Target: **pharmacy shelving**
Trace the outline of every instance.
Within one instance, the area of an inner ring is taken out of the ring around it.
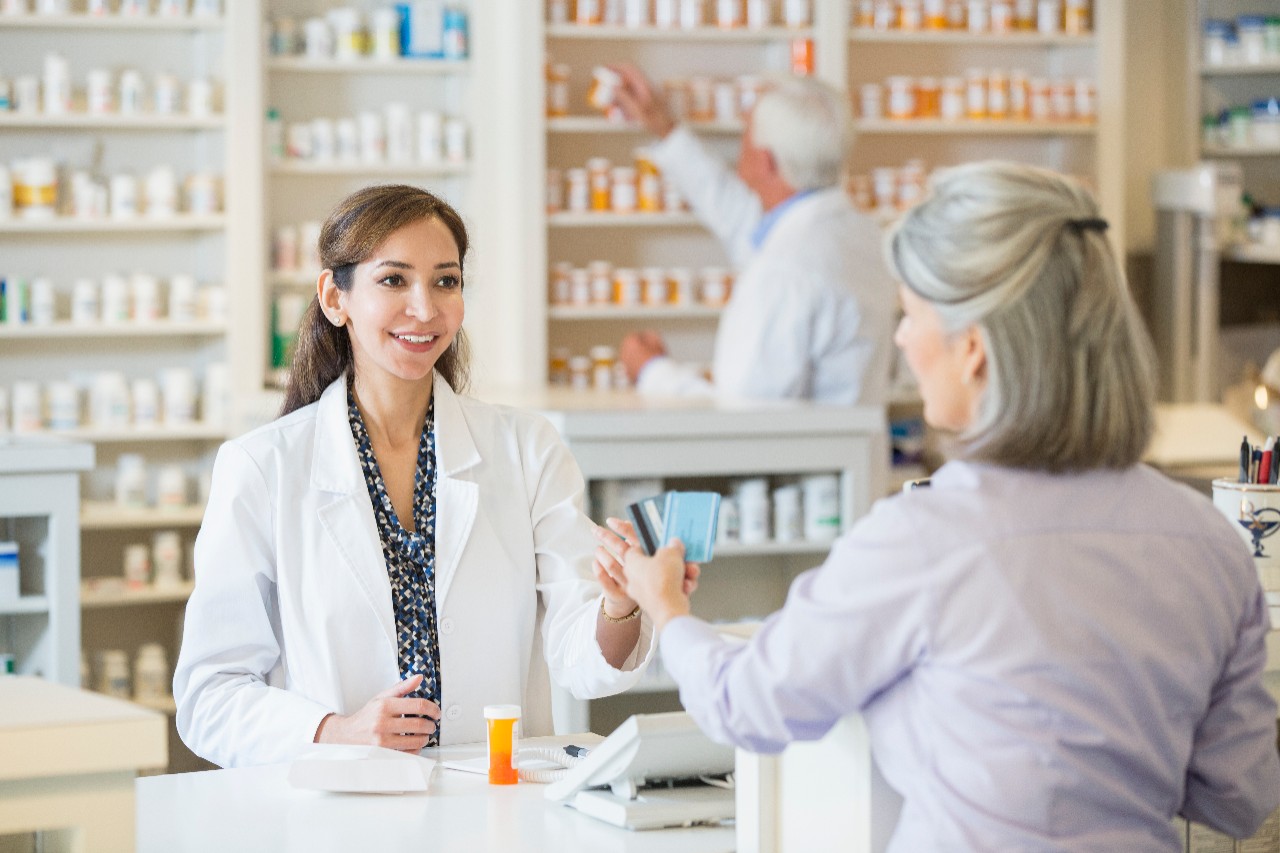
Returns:
[[[177,338],[218,337],[227,334],[227,324],[223,322],[207,321],[177,322],[160,320],[152,323],[134,323],[110,325],[98,324],[85,324],[62,321],[47,325],[36,325],[32,324],[13,326],[0,325],[0,340],[10,339],[23,340],[56,339],[118,339],[122,340],[173,337]]]
[[[372,163],[333,161],[286,161],[270,164],[269,172],[274,175],[320,175],[383,178],[397,176],[433,177],[466,175],[471,169],[464,163],[450,163],[426,164],[414,162],[394,163]]]
[[[37,675],[69,685],[78,684],[81,626],[77,595],[81,546],[78,525],[80,474],[94,465],[94,449],[88,444],[24,438],[0,442],[0,538],[18,544],[18,599],[0,601],[0,651],[13,655],[17,674]]]
[[[1187,120],[1198,126],[1202,116],[1215,116],[1232,107],[1250,107],[1257,99],[1280,97],[1280,54],[1264,52],[1258,62],[1233,61],[1229,56],[1226,64],[1211,63],[1204,47],[1204,22],[1211,19],[1234,21],[1240,15],[1280,15],[1280,0],[1197,0],[1187,4],[1186,19],[1187,51],[1191,61],[1188,66],[1187,105]],[[1225,159],[1239,163],[1243,174],[1245,191],[1253,196],[1255,202],[1271,206],[1280,205],[1280,145],[1271,144],[1231,145],[1221,144],[1200,136],[1198,154],[1203,158]],[[1267,263],[1268,252],[1262,250],[1251,255],[1255,262]],[[1245,248],[1241,254],[1248,256],[1251,250]],[[1229,290],[1231,281],[1223,281]]]
[[[543,116],[540,127],[546,169],[560,172],[584,166],[589,158],[604,157],[614,166],[633,166],[635,149],[652,142],[651,134],[639,124],[613,120],[587,106],[585,88],[595,66],[624,62],[634,64],[660,86],[671,80],[703,78],[722,83],[740,77],[759,77],[790,68],[793,45],[818,38],[816,25],[786,26],[781,22],[782,4],[772,4],[773,21],[767,26],[718,27],[714,4],[702,4],[703,23],[690,27],[633,26],[530,21],[544,46],[538,63],[567,65],[570,70],[567,115]],[[723,249],[712,233],[691,212],[657,213],[570,212],[564,210],[547,213],[539,224],[545,236],[534,268],[550,269],[563,261],[579,269],[594,261],[609,261],[615,268],[686,267],[696,276],[700,268],[728,266]],[[531,336],[529,351],[545,356],[526,367],[527,381],[545,381],[549,353],[584,355],[595,345],[617,346],[629,328],[657,328],[675,357],[696,362],[710,362],[718,310],[700,306],[678,311],[632,306],[612,310],[549,304],[546,296],[530,308],[545,319],[544,333]],[[688,120],[687,125],[730,164],[736,158],[743,122],[726,114],[715,120]]]
[[[195,423],[190,425],[145,427],[95,428],[36,432],[35,436],[56,436],[70,440],[87,441],[96,444],[130,444],[153,445],[160,443],[221,441],[227,437],[226,426]]]
[[[39,74],[45,55],[56,52],[67,59],[73,90],[82,90],[90,70],[107,69],[115,81],[126,68],[141,73],[147,93],[140,113],[88,114],[78,99],[69,113],[0,112],[0,163],[44,153],[65,167],[60,186],[67,190],[71,170],[83,169],[105,185],[113,175],[129,174],[138,179],[138,198],[145,199],[144,178],[155,165],[171,165],[180,186],[190,176],[204,173],[221,185],[218,213],[166,217],[10,219],[0,221],[0,275],[51,279],[56,292],[56,323],[41,326],[4,324],[0,329],[0,386],[27,379],[46,384],[69,379],[80,391],[85,427],[51,436],[86,442],[96,449],[96,465],[81,477],[78,575],[84,579],[121,577],[123,548],[132,542],[150,541],[154,531],[181,530],[185,555],[199,522],[197,511],[136,511],[132,517],[107,510],[121,454],[143,455],[151,486],[160,467],[181,466],[193,492],[230,427],[199,422],[180,427],[98,429],[89,423],[89,390],[98,371],[115,371],[129,380],[157,377],[162,368],[188,368],[200,383],[211,365],[233,362],[246,335],[234,308],[227,320],[206,319],[202,312],[195,321],[74,325],[67,320],[73,282],[86,278],[100,283],[108,273],[154,275],[163,285],[178,274],[194,276],[203,295],[209,285],[226,289],[225,305],[239,306],[244,289],[255,287],[237,256],[241,243],[232,235],[254,220],[256,198],[245,190],[262,178],[244,173],[245,159],[237,154],[261,102],[251,79],[261,67],[246,68],[244,44],[252,44],[263,0],[225,0],[217,17],[0,15],[0,51],[6,55],[6,74]],[[99,649],[122,648],[130,655],[143,643],[162,642],[172,662],[177,654],[177,611],[138,611],[130,598],[112,607],[79,608],[79,583],[70,595],[90,663]],[[158,74],[170,74],[181,83],[201,78],[213,83],[215,108],[210,114],[153,113],[149,95]],[[71,683],[79,683],[80,642],[70,655]],[[184,765],[180,747],[174,747],[174,766]]]
[[[181,32],[217,31],[224,29],[224,20],[218,17],[177,16],[173,17],[145,16],[132,17],[115,15],[61,14],[27,14],[17,13],[0,16],[0,29],[39,30],[145,31],[158,32],[172,31]]]
[[[928,169],[983,159],[1009,159],[1037,164],[1082,177],[1093,186],[1111,228],[1108,236],[1117,247],[1124,247],[1124,118],[1124,4],[1102,0],[1091,4],[1091,26],[1083,33],[1024,31],[999,32],[881,30],[854,26],[853,2],[843,0],[837,18],[844,28],[845,39],[830,44],[828,53],[843,51],[842,57],[828,55],[828,60],[844,67],[832,81],[849,91],[855,114],[860,114],[860,87],[897,76],[942,78],[967,76],[972,69],[1011,71],[1018,68],[1032,78],[1091,80],[1097,88],[1096,115],[1092,120],[1023,121],[998,119],[968,120],[858,118],[852,171],[866,175],[876,168],[901,166],[913,159],[922,161]]]
[[[1090,123],[1059,121],[1031,122],[983,120],[967,120],[947,121],[939,119],[880,120],[860,119],[855,122],[856,132],[861,135],[889,135],[1004,136],[1056,137],[1069,136],[1093,136],[1098,132],[1096,126]]]
[[[640,125],[624,121],[614,121],[603,117],[585,116],[550,117],[547,121],[547,132],[568,134],[572,133],[595,134],[606,133],[629,134],[648,134],[647,129]],[[741,134],[744,125],[739,121],[690,121],[687,125],[696,132],[712,134]]]
[[[719,317],[723,311],[723,306],[701,305],[679,306],[648,306],[644,305],[628,306],[605,305],[596,306],[552,305],[548,311],[548,316],[554,320],[629,321],[686,320],[705,320]]]
[[[722,28],[707,25],[685,28],[631,27],[603,25],[587,25],[569,24],[547,24],[546,37],[552,40],[608,41],[625,42],[647,41],[660,42],[763,43],[812,38],[814,28],[775,26],[756,28],[739,27],[733,28]]]
[[[52,235],[99,234],[161,235],[197,232],[219,232],[225,229],[228,220],[221,214],[182,214],[161,219],[141,216],[132,218],[80,218],[68,216],[61,216],[48,219],[12,219],[0,222],[0,234],[48,234]]]
[[[693,213],[664,213],[558,212],[548,216],[548,226],[555,228],[592,228],[599,227],[612,228],[616,227],[637,228],[676,228],[701,227],[700,221]]]
[[[1201,145],[1201,155],[1211,158],[1247,158],[1276,157],[1280,156],[1280,145],[1260,145],[1238,146],[1214,145]]]
[[[132,115],[110,114],[71,113],[60,115],[14,113],[0,113],[0,129],[15,128],[66,130],[203,130],[219,129],[225,126],[225,119],[219,115],[195,116],[183,114],[142,114]]]
[[[152,604],[166,604],[186,602],[194,589],[194,582],[186,581],[181,584],[176,584],[169,586],[148,586],[135,588],[124,586],[104,588],[82,582],[80,595],[82,608],[89,609],[116,608]]]
[[[993,33],[989,32],[975,33],[964,31],[908,31],[853,28],[848,39],[855,44],[933,45],[968,45],[986,48],[1004,48],[1017,49],[1029,47],[1066,46],[1092,46],[1096,40],[1092,33],[1073,35],[1059,33],[1047,34],[1032,32]]]
[[[267,126],[260,118],[254,139],[261,140],[250,167],[263,177],[258,184],[263,215],[254,238],[262,295],[256,298],[260,338],[254,345],[256,363],[252,366],[261,387],[277,387],[284,377],[282,365],[273,364],[273,356],[285,348],[273,346],[273,336],[295,327],[298,297],[315,288],[315,278],[298,279],[275,271],[290,266],[273,258],[281,230],[293,230],[301,254],[309,252],[306,223],[317,225],[337,202],[352,191],[371,184],[405,182],[428,189],[455,205],[473,230],[483,228],[483,216],[477,215],[476,153],[486,148],[477,127],[483,120],[479,92],[470,82],[478,67],[470,58],[360,57],[349,58],[270,54],[272,39],[267,36],[281,17],[297,21],[324,16],[333,5],[325,0],[284,0],[262,5],[261,38],[253,47],[260,59],[263,112],[275,110],[284,136],[320,121],[377,120],[386,134],[385,107],[401,104],[411,117],[412,159],[372,156],[363,148],[359,160],[343,156],[335,158],[284,157],[265,150]],[[467,126],[467,153],[423,157],[419,137],[421,115],[436,112],[445,124],[459,119]],[[479,5],[464,3],[470,21],[469,50],[487,42]],[[350,4],[366,16],[391,4],[366,0]]]
[[[85,501],[81,503],[80,524],[81,530],[125,530],[171,528],[198,528],[203,518],[203,506],[167,507],[122,507],[111,501]]]
[[[468,60],[410,59],[403,58],[385,59],[370,58],[349,60],[326,59],[320,60],[297,57],[271,57],[265,63],[268,72],[287,72],[307,74],[339,75],[372,73],[414,75],[452,75],[467,74],[470,65]]]
[[[1224,250],[1222,257],[1228,260],[1245,263],[1262,264],[1271,264],[1280,265],[1280,247],[1249,244],[1240,244]]]
[[[1257,62],[1246,62],[1245,38],[1237,40],[1238,60],[1228,54],[1226,63],[1215,64],[1204,25],[1208,20],[1236,21],[1242,15],[1280,16],[1280,0],[1195,0],[1186,4],[1184,23],[1187,61],[1185,85],[1185,139],[1195,140],[1194,147],[1183,155],[1190,161],[1217,160],[1239,165],[1243,191],[1257,205],[1268,207],[1280,206],[1280,145],[1274,143],[1274,134],[1257,136],[1274,144],[1257,144],[1251,124],[1242,129],[1233,116],[1227,138],[1216,138],[1204,132],[1204,120],[1240,106],[1250,110],[1258,100],[1280,97],[1280,54],[1265,49]],[[1247,243],[1223,246],[1214,287],[1216,293],[1214,305],[1207,348],[1227,386],[1239,378],[1228,375],[1236,359],[1264,362],[1280,332],[1275,320],[1278,299],[1265,284],[1280,267],[1280,247]],[[1232,354],[1226,333],[1221,336],[1224,345],[1218,345],[1218,326],[1225,316],[1253,330],[1253,339],[1259,343]]]
[[[1200,72],[1203,77],[1235,77],[1240,76],[1247,77],[1257,75],[1280,75],[1280,59],[1272,59],[1267,61],[1249,64],[1243,63],[1235,63],[1219,65],[1202,65]]]

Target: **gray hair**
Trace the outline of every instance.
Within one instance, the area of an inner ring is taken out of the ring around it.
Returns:
[[[812,78],[786,77],[773,80],[752,111],[751,128],[754,145],[771,151],[783,179],[798,191],[827,188],[839,184],[847,153],[852,143],[852,125],[847,102],[833,87]]]
[[[929,196],[896,224],[886,239],[889,264],[903,283],[937,310],[946,329],[954,333],[976,325],[986,347],[987,382],[974,422],[954,439],[959,456],[1014,467],[1059,472],[1131,466],[1139,461],[1153,433],[1155,369],[1151,345],[1106,236],[1095,199],[1081,185],[1051,171],[1010,163],[985,161],[940,171],[931,181]]]

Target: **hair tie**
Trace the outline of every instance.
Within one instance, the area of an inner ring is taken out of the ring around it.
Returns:
[[[1105,233],[1110,224],[1104,219],[1100,218],[1082,218],[1068,220],[1066,224],[1072,231],[1078,235],[1082,235],[1087,231],[1096,231],[1099,233]]]

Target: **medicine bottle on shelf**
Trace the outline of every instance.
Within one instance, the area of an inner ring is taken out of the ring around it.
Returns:
[[[616,359],[616,352],[613,347],[605,345],[591,347],[590,351],[591,367],[591,386],[597,390],[607,390],[612,387],[614,367]]]

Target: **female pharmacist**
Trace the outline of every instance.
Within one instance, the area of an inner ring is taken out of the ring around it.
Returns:
[[[463,333],[463,264],[469,240],[456,211],[426,191],[403,185],[364,188],[341,202],[321,228],[318,294],[303,319],[282,418],[222,446],[214,467],[211,494],[195,553],[196,586],[187,609],[184,639],[174,679],[178,731],[194,752],[226,767],[288,760],[311,742],[375,744],[413,752],[427,745],[484,740],[482,707],[493,702],[521,704],[526,734],[551,733],[550,675],[580,698],[612,694],[635,683],[652,652],[652,626],[611,578],[591,579],[592,525],[581,511],[584,483],[575,462],[545,419],[463,397],[469,353]]]
[[[1262,687],[1266,609],[1252,560],[1237,535],[1207,500],[1138,463],[1153,429],[1152,355],[1091,197],[1077,185],[1048,172],[1011,164],[983,163],[955,168],[935,179],[932,197],[906,215],[889,237],[888,255],[901,282],[904,312],[895,340],[918,379],[928,423],[953,435],[953,454],[926,488],[883,501],[835,545],[824,565],[798,578],[785,605],[742,649],[729,646],[690,613],[678,543],[649,558],[624,545],[626,589],[658,625],[663,662],[680,685],[681,701],[712,737],[764,752],[824,735],[843,714],[862,712],[882,774],[905,800],[890,850],[1179,851],[1175,812],[1237,836],[1249,835],[1280,802],[1275,704]],[[609,551],[600,550],[597,562],[618,571]]]

